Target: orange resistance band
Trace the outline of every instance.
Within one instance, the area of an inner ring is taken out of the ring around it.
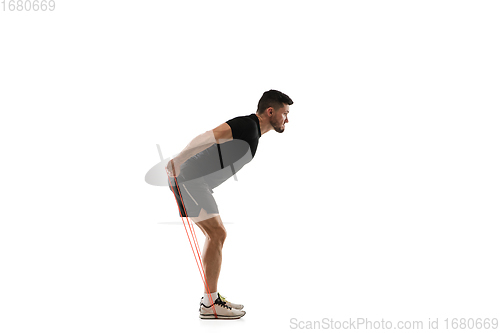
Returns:
[[[179,205],[176,200],[180,215],[192,250],[202,279],[204,283],[206,291],[208,295],[210,303],[213,304],[213,302],[210,291],[208,285],[206,277],[201,258],[200,251],[195,231],[193,225],[189,221],[188,217],[186,217],[186,222],[185,222]],[[176,187],[178,191],[180,197],[184,211],[187,216],[187,211],[185,207],[180,189],[178,185],[176,177],[174,177]],[[218,318],[215,310],[215,306],[212,307],[214,314],[215,318]],[[187,231],[186,224],[188,225],[191,235],[191,237]],[[169,182],[172,189],[173,187],[169,176]],[[193,248],[192,242],[195,244],[195,247]],[[194,239],[191,242],[191,238]],[[175,198],[175,191],[174,196]]]

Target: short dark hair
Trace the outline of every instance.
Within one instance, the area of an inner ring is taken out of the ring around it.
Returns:
[[[257,113],[262,114],[267,108],[272,107],[276,110],[282,108],[285,104],[292,105],[293,103],[292,99],[288,96],[280,91],[274,90],[271,90],[264,92],[258,103]]]

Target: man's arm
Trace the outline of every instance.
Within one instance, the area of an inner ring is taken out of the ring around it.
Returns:
[[[190,158],[200,152],[210,147],[216,143],[220,144],[229,141],[233,140],[231,127],[226,123],[224,123],[219,126],[196,137],[181,151],[181,153],[171,160],[166,167],[167,172],[172,178],[179,174],[181,165]]]

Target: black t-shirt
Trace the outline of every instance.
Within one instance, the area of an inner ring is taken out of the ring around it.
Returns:
[[[252,160],[255,155],[261,134],[259,120],[255,113],[247,116],[242,116],[234,118],[226,122],[231,127],[233,140],[220,144],[215,144],[190,158],[181,167],[180,178],[186,181],[199,178],[203,178],[210,188],[214,188],[218,186],[237,172],[246,164]]]

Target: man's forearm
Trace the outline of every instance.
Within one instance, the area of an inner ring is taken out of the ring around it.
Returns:
[[[199,135],[192,140],[179,154],[176,158],[179,163],[182,164],[190,158],[200,152],[208,148],[216,143],[216,139],[212,130],[211,130]]]

